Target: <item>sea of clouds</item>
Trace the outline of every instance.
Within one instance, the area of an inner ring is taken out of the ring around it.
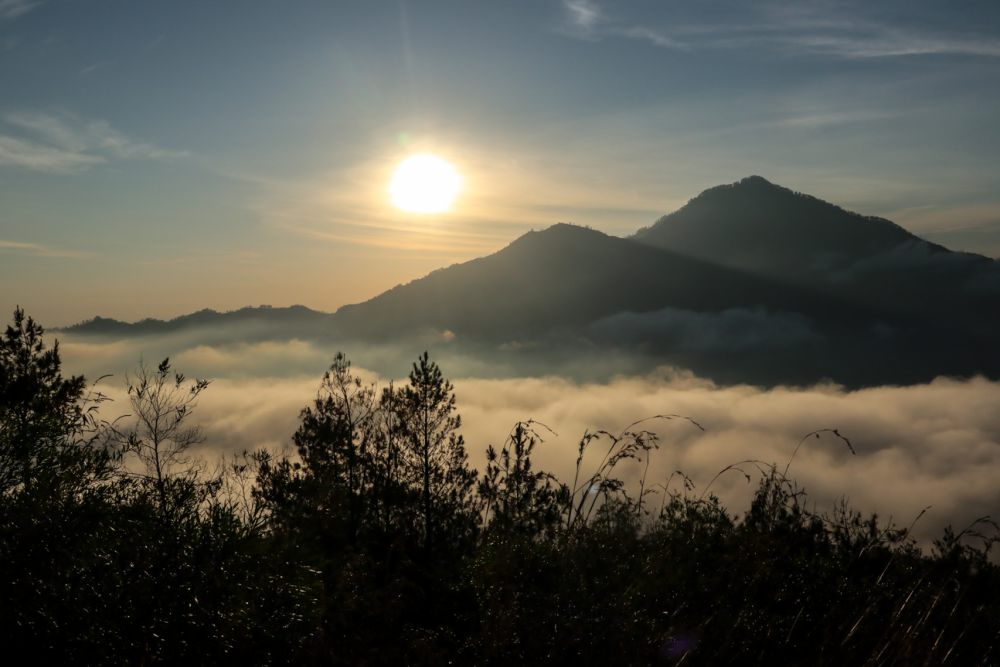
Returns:
[[[749,459],[773,462],[782,470],[803,436],[818,429],[837,429],[852,442],[856,454],[829,432],[804,441],[788,472],[807,493],[807,502],[824,512],[846,497],[855,508],[907,526],[928,506],[913,531],[925,543],[950,523],[960,530],[980,516],[1000,514],[1000,383],[980,378],[961,380],[941,378],[925,384],[849,390],[833,385],[790,387],[721,386],[676,369],[658,368],[640,376],[623,376],[604,381],[584,381],[561,377],[505,377],[482,360],[442,357],[438,362],[454,384],[472,463],[481,469],[487,444],[500,445],[518,420],[536,419],[552,430],[537,428],[544,441],[537,450],[537,465],[571,482],[579,440],[585,432],[601,429],[618,432],[637,420],[664,414],[686,415],[704,427],[704,432],[683,419],[647,421],[640,426],[658,434],[660,447],[651,454],[647,485],[664,484],[675,469],[688,474],[701,491],[725,466]],[[62,335],[60,346],[66,370],[93,378],[113,372],[96,386],[114,399],[104,410],[109,418],[128,410],[123,378],[143,357],[151,366],[168,353],[176,370],[212,380],[192,416],[206,434],[199,454],[207,459],[260,447],[288,452],[301,410],[315,397],[321,376],[337,349],[313,342],[295,340],[223,344],[200,344],[196,337],[146,338],[112,342]],[[383,386],[392,378],[402,383],[418,351],[366,347],[354,358],[360,375]],[[745,512],[753,485],[735,470],[719,477],[710,488],[735,512]],[[635,483],[646,465],[635,461],[620,469],[621,477]],[[583,465],[587,476],[605,453],[596,441]],[[387,358],[398,366],[396,373],[380,375],[363,367],[385,366]],[[758,477],[753,465],[743,467]]]

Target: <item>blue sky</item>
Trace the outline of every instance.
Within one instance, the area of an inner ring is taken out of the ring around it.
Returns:
[[[99,314],[129,319],[262,303],[334,309],[445,265],[496,250],[526,230],[568,220],[624,235],[678,207],[704,188],[755,173],[863,213],[882,215],[944,245],[998,256],[1000,248],[1000,2],[777,2],[533,0],[529,1],[204,2],[131,0],[0,0],[0,306],[9,311],[17,302],[52,326]],[[453,162],[465,181],[453,211],[431,217],[400,213],[387,205],[386,188],[393,166],[411,152],[432,151]]]

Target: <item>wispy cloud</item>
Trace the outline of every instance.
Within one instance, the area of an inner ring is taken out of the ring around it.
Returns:
[[[98,70],[114,65],[116,63],[113,61],[104,61],[91,64],[81,68],[80,73],[81,76],[86,76],[91,74]]]
[[[102,156],[86,154],[78,151],[61,149],[0,134],[0,166],[25,168],[30,170],[56,173],[76,171],[106,161]]]
[[[134,140],[113,128],[108,122],[101,120],[83,120],[70,115],[58,116],[36,113],[10,113],[3,117],[6,123],[19,131],[22,136],[0,134],[0,166],[9,166],[54,173],[78,171],[114,159],[160,159],[186,157],[187,152],[164,149],[145,142]]]
[[[20,16],[43,4],[44,0],[0,0],[0,20],[14,19]]]
[[[102,152],[118,158],[166,158],[187,156],[188,152],[164,149],[148,143],[134,140],[113,128],[106,120],[82,120],[72,116],[60,117],[43,113],[11,113],[4,118],[8,123],[35,133],[43,139],[55,146],[69,150]]]
[[[896,118],[900,114],[878,111],[851,110],[853,111],[841,111],[806,113],[786,116],[775,121],[759,124],[763,127],[772,126],[791,128],[817,128],[849,124],[884,121]]]
[[[864,34],[842,35],[814,34],[799,36],[790,35],[776,39],[777,43],[782,44],[796,51],[853,59],[932,55],[962,55],[988,57],[1000,57],[1000,41],[947,38],[885,28],[870,29]]]
[[[592,30],[602,19],[602,14],[596,3],[590,0],[565,0],[564,5],[570,16],[571,23],[576,27],[583,30]]]
[[[40,244],[33,243],[12,241],[0,239],[0,254],[7,253],[22,254],[40,257],[55,258],[80,258],[90,256],[90,253],[84,251],[66,250],[54,248]]]
[[[665,26],[648,17],[634,19],[611,16],[594,0],[563,0],[568,26],[565,32],[577,38],[595,42],[607,38],[623,38],[643,41],[660,48],[687,50],[732,50],[755,49],[778,52],[792,57],[808,55],[847,59],[885,58],[930,55],[958,55],[1000,58],[1000,40],[969,34],[940,34],[932,31],[855,18],[846,19],[829,12],[820,11],[814,6],[793,8],[768,6],[750,8],[745,6],[730,22],[714,20],[709,22],[692,15],[687,21]]]
[[[616,37],[649,42],[655,46],[663,48],[686,49],[686,45],[670,36],[644,25],[636,25],[614,19],[605,13],[601,7],[593,0],[562,0],[568,15],[568,32],[575,37],[592,41],[598,41],[606,37]]]
[[[344,231],[334,232],[302,226],[289,226],[285,228],[288,232],[300,235],[313,240],[341,244],[349,244],[394,250],[402,250],[425,253],[434,253],[440,257],[454,260],[458,256],[472,256],[486,254],[503,245],[505,241],[491,236],[472,233],[464,233],[448,230],[444,233],[426,229],[415,229],[398,226],[379,226],[368,222],[354,223],[338,219],[338,227]]]
[[[626,27],[611,27],[612,34],[628,38],[647,42],[657,47],[673,49],[686,50],[690,47],[685,43],[650,28],[642,26],[630,26]]]

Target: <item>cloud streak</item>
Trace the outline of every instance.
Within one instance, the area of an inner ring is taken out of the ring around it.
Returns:
[[[600,41],[607,38],[621,38],[642,41],[659,48],[690,51],[729,50],[760,50],[776,52],[791,57],[812,56],[845,59],[868,59],[939,55],[956,55],[995,58],[1000,57],[1000,41],[969,34],[941,34],[871,20],[845,19],[809,6],[792,10],[765,5],[759,8],[734,5],[731,18],[720,20],[715,16],[711,22],[676,20],[668,27],[649,17],[636,19],[613,16],[594,0],[564,0],[569,35],[589,41]]]
[[[594,0],[564,0],[564,7],[568,16],[568,28],[567,33],[575,37],[589,41],[599,41],[607,37],[616,37],[647,42],[657,47],[687,50],[687,45],[665,34],[647,26],[624,23],[609,17]]]
[[[102,120],[85,120],[69,115],[61,117],[37,112],[6,113],[4,120],[7,125],[18,130],[21,136],[0,133],[0,166],[16,167],[36,171],[55,173],[75,172],[114,160],[146,159],[151,160],[188,157],[188,152],[164,149],[148,143],[132,139]]]
[[[6,253],[23,254],[32,256],[52,258],[81,258],[90,256],[89,253],[81,251],[59,249],[36,243],[20,242],[0,239],[0,254]]]
[[[67,150],[21,139],[7,135],[0,134],[0,166],[13,167],[43,172],[62,173],[78,171],[107,161],[103,156],[84,153],[79,151]]]
[[[602,14],[596,3],[591,0],[565,0],[564,5],[569,14],[570,22],[579,29],[586,31],[592,30],[602,19]]]
[[[0,0],[0,20],[10,20],[15,19],[31,11],[44,3],[44,0]]]
[[[947,38],[884,28],[879,28],[860,35],[835,35],[817,34],[801,36],[785,36],[775,39],[775,43],[792,51],[852,59],[883,58],[929,55],[962,55],[995,58],[1000,57],[1000,42],[983,40]]]

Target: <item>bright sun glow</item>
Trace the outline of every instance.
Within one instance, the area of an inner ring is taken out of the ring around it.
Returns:
[[[461,178],[453,166],[435,155],[421,154],[409,157],[396,168],[389,189],[393,203],[402,210],[414,213],[440,213],[449,210],[458,192],[461,182]]]

